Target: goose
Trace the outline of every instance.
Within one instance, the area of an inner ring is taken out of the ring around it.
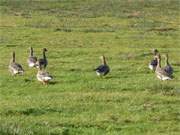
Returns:
[[[168,71],[167,73],[162,67],[161,69],[161,57],[159,53],[157,56],[157,59],[158,62],[155,72],[158,79],[163,80],[172,80],[172,77],[169,73],[168,75]]]
[[[110,71],[110,69],[106,62],[105,56],[104,55],[100,57],[100,58],[102,62],[102,64],[95,69],[97,75],[99,76],[103,76],[107,75]]]
[[[151,62],[149,64],[149,69],[155,71],[157,64],[157,59],[156,55],[158,54],[158,50],[157,49],[153,49],[153,56],[154,54],[153,58],[154,57],[152,61],[151,59]]]
[[[46,67],[48,63],[45,52],[47,52],[47,49],[45,48],[43,48],[43,58],[39,59],[36,63],[37,66],[35,67],[40,68],[41,65],[41,69],[43,66],[43,68],[47,68]]]
[[[30,54],[28,60],[27,60],[29,68],[30,67],[36,67],[37,66],[36,62],[37,64],[37,57],[33,56],[33,49],[34,48],[30,47]]]
[[[24,72],[24,70],[20,64],[16,63],[15,58],[15,52],[13,52],[12,55],[12,60],[10,62],[9,67],[9,71],[10,71],[12,75],[20,74],[21,76]]]
[[[48,84],[50,81],[51,80],[54,78],[47,72],[41,69],[43,68],[40,66],[39,65],[39,69],[36,76],[38,81],[42,82],[44,84]]]
[[[169,63],[169,57],[167,53],[165,56],[165,65],[164,70],[170,75],[174,74],[173,73],[173,69],[171,65]]]

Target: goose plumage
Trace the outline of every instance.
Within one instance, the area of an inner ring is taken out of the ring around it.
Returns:
[[[46,71],[41,69],[43,68],[40,66],[38,72],[36,76],[38,81],[42,82],[43,84],[47,84],[54,78]]]
[[[24,70],[20,64],[16,63],[15,58],[15,52],[13,52],[12,59],[10,62],[9,67],[9,71],[10,71],[12,75],[21,74],[21,76],[24,72]]]
[[[39,59],[36,64],[38,69],[39,67],[43,68],[41,67],[45,68],[46,68],[46,67],[48,63],[46,56],[47,49],[45,48],[43,48],[43,58]]]
[[[157,78],[159,78],[161,80],[171,80],[172,78],[172,77],[169,73],[168,75],[168,71],[167,73],[162,67],[161,69],[161,57],[159,53],[157,56],[157,59],[158,63],[155,71]]]
[[[110,71],[110,69],[106,62],[105,56],[101,56],[100,58],[102,62],[102,64],[95,69],[97,75],[99,76],[103,76],[107,75]]]
[[[157,49],[153,49],[153,55],[154,55],[152,60],[151,61],[148,66],[150,70],[151,70],[155,71],[156,67],[158,62],[157,63],[157,59],[156,55],[158,54],[158,50]]]
[[[33,49],[34,48],[30,47],[30,52],[28,60],[27,60],[29,68],[30,67],[36,67],[37,66],[36,62],[37,64],[37,56],[36,58],[33,54]]]
[[[169,63],[169,57],[167,53],[165,56],[165,65],[164,70],[170,75],[174,74],[173,73],[173,69],[171,65]]]

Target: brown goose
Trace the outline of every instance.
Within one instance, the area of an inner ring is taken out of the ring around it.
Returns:
[[[40,68],[41,65],[41,69],[43,66],[43,68],[47,68],[46,67],[48,63],[46,56],[46,54],[44,54],[48,51],[47,50],[46,48],[43,48],[43,58],[39,59],[36,63],[37,66],[35,67]]]
[[[172,76],[167,73],[162,67],[161,69],[161,57],[159,53],[157,56],[157,59],[158,63],[155,71],[157,77],[161,80],[171,80],[172,78]]]
[[[27,60],[29,68],[30,67],[36,67],[37,65],[36,66],[37,61],[37,57],[33,56],[33,49],[34,48],[30,47],[30,54],[28,60]]]
[[[12,75],[21,74],[21,76],[24,72],[24,71],[21,65],[17,63],[16,64],[15,57],[15,52],[13,52],[12,59],[10,62],[9,67],[9,71],[10,71]]]
[[[53,78],[49,73],[41,69],[43,68],[40,66],[38,72],[36,76],[38,81],[42,82],[44,84],[48,84]]]
[[[169,57],[167,53],[165,56],[165,65],[164,70],[170,75],[174,74],[173,73],[173,69],[171,65],[169,63]]]
[[[157,49],[153,49],[153,53],[154,57],[153,55],[153,60],[150,61],[152,62],[150,62],[148,67],[150,68],[148,69],[155,71],[157,64],[157,59],[156,55],[159,53]]]
[[[95,69],[97,75],[99,76],[103,76],[107,75],[110,71],[110,69],[106,62],[105,56],[101,56],[100,58],[102,62],[102,64]]]

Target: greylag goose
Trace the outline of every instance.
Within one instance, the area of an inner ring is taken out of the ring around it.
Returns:
[[[24,70],[20,64],[16,63],[15,58],[15,52],[13,52],[12,59],[10,62],[9,67],[9,71],[10,71],[12,75],[21,74],[21,76],[24,72]]]
[[[37,65],[36,66],[37,61],[37,57],[33,56],[33,49],[34,48],[30,47],[30,54],[28,60],[27,60],[29,68],[30,67],[36,67]]]
[[[151,60],[151,62],[149,64],[149,69],[155,71],[157,64],[157,59],[156,55],[158,54],[158,50],[157,49],[153,49],[153,53],[154,57],[153,55],[153,60]]]
[[[162,67],[161,69],[161,57],[159,53],[156,57],[157,57],[158,64],[157,65],[155,72],[157,77],[161,80],[171,80],[172,78],[172,77],[169,73],[168,75],[168,71],[167,73]]]
[[[110,71],[110,69],[106,62],[105,56],[101,56],[100,58],[102,62],[102,64],[95,69],[97,75],[99,76],[103,76],[107,75]]]
[[[47,72],[43,70],[42,71],[42,67],[40,65],[39,68],[38,72],[36,76],[38,81],[42,82],[44,84],[48,84],[50,81],[51,80],[54,78]]]
[[[167,53],[165,56],[165,65],[164,70],[170,75],[174,74],[173,73],[173,69],[171,65],[169,63],[169,57]]]
[[[48,63],[46,56],[46,54],[44,54],[48,51],[47,50],[46,48],[43,48],[43,58],[40,59],[36,62],[37,68],[41,68],[39,67],[43,68],[41,67],[45,68],[46,68],[46,67]]]

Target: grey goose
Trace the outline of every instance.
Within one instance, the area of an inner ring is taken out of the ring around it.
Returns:
[[[103,76],[107,75],[110,71],[110,69],[106,62],[105,56],[104,55],[100,57],[100,58],[102,62],[102,64],[95,69],[97,75],[99,76]]]
[[[43,70],[41,66],[39,66],[39,69],[36,76],[38,81],[42,82],[44,84],[48,84],[53,78],[47,71]]]
[[[169,63],[169,57],[167,53],[165,56],[165,65],[164,70],[170,75],[174,74],[173,73],[173,69],[171,65]]]
[[[48,63],[46,55],[47,49],[45,48],[44,47],[42,51],[43,53],[43,58],[41,58],[36,62],[37,68],[43,68],[41,67],[45,68],[46,68],[46,67]]]
[[[165,68],[161,68],[161,57],[159,53],[156,57],[157,57],[158,64],[157,65],[155,72],[158,79],[163,80],[171,80],[172,78],[172,77],[168,72],[163,69]]]
[[[31,46],[30,48],[30,52],[27,62],[28,62],[28,66],[31,67],[36,67],[37,66],[36,62],[37,64],[37,57],[34,56],[33,48]]]
[[[9,65],[9,71],[10,71],[12,75],[21,74],[21,76],[24,72],[24,70],[20,64],[16,63],[16,62],[15,58],[16,60],[15,56],[15,52],[12,53],[12,58]]]
[[[157,64],[157,59],[156,55],[159,53],[157,49],[153,49],[153,58],[149,64],[148,66],[150,70],[151,70],[155,71]]]

